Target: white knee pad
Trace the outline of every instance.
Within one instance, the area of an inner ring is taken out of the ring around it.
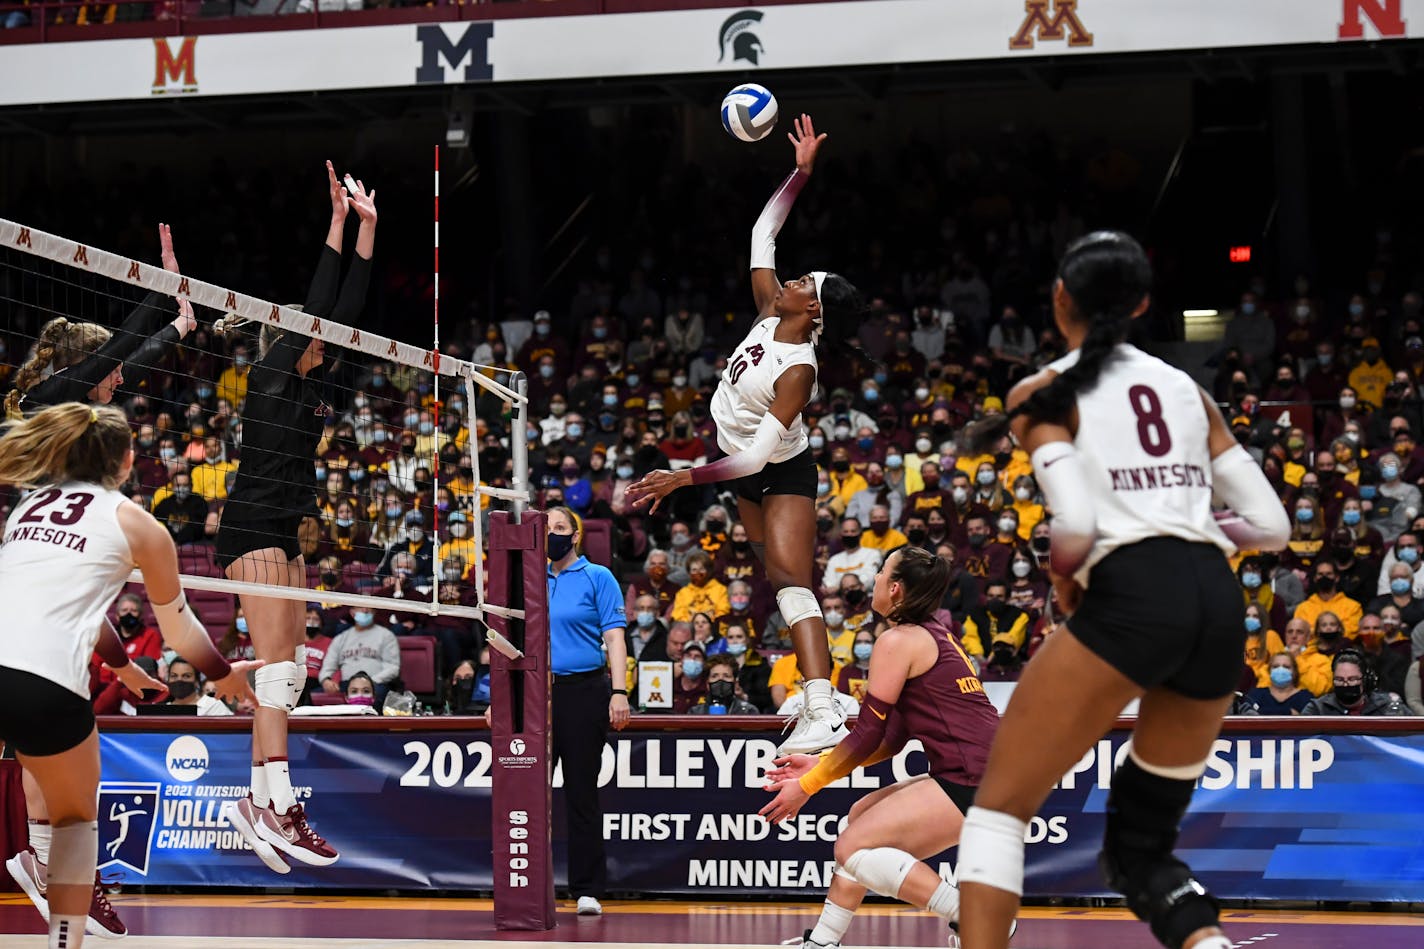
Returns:
[[[303,645],[297,645],[294,652],[294,663],[297,668],[291,698],[291,707],[295,708],[299,703],[306,684],[307,674],[307,647]]]
[[[857,850],[845,863],[845,867],[860,884],[883,896],[897,898],[902,884],[918,861],[910,854],[899,849],[883,847]]]
[[[98,837],[98,821],[69,824],[53,827],[48,873],[48,885],[72,885],[88,887],[93,885],[97,859]]]
[[[955,874],[960,884],[977,883],[1022,896],[1023,885],[1026,823],[1011,815],[972,806],[965,819],[959,842],[959,863]]]
[[[861,885],[860,883],[843,865],[836,865],[834,871],[834,875],[842,878],[853,884]]]
[[[263,707],[290,712],[295,706],[296,697],[300,697],[301,687],[305,680],[305,668],[299,670],[296,663],[288,661],[269,664],[256,669],[254,691],[259,703]]]
[[[819,603],[812,591],[804,587],[787,587],[777,591],[775,597],[782,618],[788,628],[795,626],[799,622],[814,616],[822,616]]]

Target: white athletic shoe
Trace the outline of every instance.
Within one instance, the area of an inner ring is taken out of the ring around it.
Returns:
[[[959,929],[957,921],[950,921],[948,925],[949,929],[947,940],[948,949],[960,949],[961,943],[959,935]],[[1009,935],[1010,941],[1016,933],[1017,927],[1017,921],[1016,919],[1011,922]]]
[[[280,874],[290,873],[291,867],[276,849],[259,835],[256,826],[256,816],[257,810],[250,795],[235,801],[225,801],[219,811],[240,835],[251,847],[260,860],[270,869]]]
[[[35,906],[46,923],[49,921],[49,908],[47,898],[47,884],[44,866],[39,863],[33,851],[25,849],[5,861],[5,866],[10,875]]]
[[[577,915],[584,916],[602,916],[603,910],[600,901],[591,896],[580,896],[577,901]]]
[[[814,754],[835,746],[849,734],[844,723],[844,718],[836,707],[817,713],[804,706],[794,720],[795,726],[790,735],[784,739],[776,751],[777,757],[795,754]]]
[[[805,929],[802,937],[795,937],[781,941],[780,946],[798,947],[796,949],[840,949],[841,944],[837,942],[827,944],[819,943],[811,938],[812,929]]]

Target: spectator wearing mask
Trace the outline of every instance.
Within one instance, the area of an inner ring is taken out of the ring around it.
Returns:
[[[1301,688],[1295,657],[1289,651],[1280,651],[1270,656],[1265,671],[1265,683],[1246,692],[1245,699],[1254,706],[1260,715],[1296,715],[1301,713],[1314,697],[1308,690]]]
[[[368,608],[358,608],[353,611],[353,626],[335,637],[329,647],[321,667],[320,676],[322,688],[329,694],[339,694],[341,690],[338,681],[347,682],[358,672],[366,672],[376,686],[377,700],[382,699],[390,683],[400,674],[400,654],[399,643],[391,630],[375,623],[374,613]]]
[[[1001,484],[998,473],[993,462],[986,461],[979,464],[974,477],[975,485],[973,496],[974,503],[995,513],[999,512],[1006,508],[1012,509],[1014,498]]]
[[[1311,572],[1317,561],[1325,551],[1325,526],[1321,516],[1317,499],[1311,493],[1303,493],[1293,502],[1294,520],[1290,537],[1282,558],[1287,566]]]
[[[300,704],[310,704],[310,694],[320,687],[320,673],[321,667],[332,640],[326,633],[321,610],[318,603],[307,603],[305,617],[306,674],[307,682]]]
[[[948,515],[955,510],[955,496],[949,491],[941,489],[941,468],[937,460],[925,460],[919,466],[920,479],[923,486],[909,494],[902,511],[901,520],[902,526],[913,516],[926,517],[930,510],[938,510]],[[922,438],[918,443],[928,446],[929,438]],[[968,501],[968,493],[966,489],[964,500]]]
[[[1045,507],[1036,501],[1037,493],[1036,485],[1032,476],[1025,474],[1017,477],[1014,481],[1014,500],[1012,508],[1018,520],[1018,533],[1021,540],[1026,543],[1031,540],[1033,530],[1044,518],[1046,514]]]
[[[154,506],[153,514],[168,530],[177,545],[195,543],[203,540],[205,536],[204,528],[208,513],[207,502],[192,492],[192,478],[185,472],[179,472],[172,477],[171,493]]]
[[[841,524],[841,551],[829,557],[822,581],[822,592],[827,594],[839,590],[842,578],[852,574],[858,577],[862,586],[872,585],[883,558],[879,550],[861,545],[862,524],[854,518],[845,518]]]
[[[981,591],[991,576],[990,567],[989,544],[992,534],[986,517],[975,513],[965,524],[967,543],[958,550],[956,562],[962,564],[964,570],[979,583]],[[931,539],[935,540],[932,532]]]
[[[376,686],[370,675],[364,672],[356,672],[345,684],[343,692],[346,705],[373,707],[375,703]]]
[[[232,364],[223,370],[218,380],[215,393],[218,400],[225,400],[234,407],[239,406],[246,400],[248,375],[250,371],[250,354],[246,346],[240,345],[234,348]]]
[[[1405,483],[1416,485],[1424,478],[1424,453],[1415,452],[1415,441],[1410,424],[1401,419],[1395,419],[1392,434],[1394,454],[1400,458],[1401,478]]]
[[[1240,352],[1242,366],[1262,372],[1270,364],[1274,356],[1276,337],[1275,324],[1262,306],[1254,293],[1246,292],[1242,297],[1235,314],[1228,324],[1223,339],[1223,349]]]
[[[830,652],[833,664],[844,665],[852,660],[854,639],[857,631],[857,626],[849,622],[847,615],[847,606],[840,593],[826,595],[820,602],[830,645]]]
[[[1299,683],[1314,695],[1323,694],[1331,688],[1330,658],[1318,651],[1312,640],[1312,631],[1310,625],[1302,619],[1292,619],[1286,625],[1284,639],[1286,648],[1296,660]]]
[[[217,698],[201,693],[202,677],[192,664],[181,658],[176,658],[168,663],[166,682],[170,696],[169,704],[177,706],[197,706],[199,716],[231,716],[233,711]]]
[[[868,528],[861,533],[861,547],[873,549],[880,553],[882,560],[890,552],[908,543],[907,536],[891,526],[895,519],[889,505],[878,504],[871,507],[868,513]]]
[[[1388,592],[1369,600],[1365,607],[1366,612],[1378,615],[1382,609],[1388,605],[1393,605],[1398,609],[1402,624],[1412,628],[1424,621],[1424,601],[1414,594],[1414,570],[1407,564],[1397,561],[1382,578],[1388,582]]]
[[[671,609],[680,587],[669,580],[670,570],[670,560],[667,552],[653,547],[646,555],[643,568],[643,578],[636,578],[629,584],[625,600],[625,611],[627,615],[634,615],[636,600],[645,594],[653,596],[657,602],[656,612],[660,616],[666,615]]]
[[[674,408],[669,404],[665,410],[672,413],[671,422],[668,437],[660,442],[659,448],[668,460],[670,470],[676,471],[699,466],[707,462],[707,446],[697,435],[693,428],[690,416],[684,407]],[[683,392],[694,395],[691,389],[685,388],[686,375],[680,371],[674,378],[683,380],[684,386]],[[674,404],[680,404],[681,400]]]
[[[475,559],[475,542],[470,535],[470,526],[468,517],[462,512],[457,511],[450,514],[447,520],[447,529],[450,539],[439,546],[439,557],[442,563],[452,556],[457,556],[467,564],[472,564]]]
[[[1258,605],[1253,604],[1246,607],[1244,621],[1246,632],[1244,655],[1244,668],[1241,686],[1238,691],[1245,691],[1268,683],[1268,664],[1270,657],[1285,650],[1285,646],[1279,635],[1266,624],[1266,616]]]
[[[1029,548],[1037,568],[1042,572],[1046,573],[1049,568],[1049,557],[1051,550],[1051,529],[1050,520],[1044,519],[1034,526],[1029,541]]]
[[[1399,456],[1392,452],[1386,452],[1377,458],[1379,482],[1369,521],[1370,525],[1378,529],[1387,543],[1400,536],[1420,513],[1421,505],[1421,493],[1417,486],[1402,480],[1402,466]]]
[[[936,547],[936,554],[950,565],[951,577],[944,598],[941,602],[941,609],[947,610],[956,618],[964,616],[969,612],[979,607],[981,599],[978,581],[961,568],[958,562],[958,556],[954,546],[947,542]]]
[[[728,530],[729,516],[725,507],[719,504],[708,507],[703,516],[698,544],[708,557],[715,557],[729,539]]]
[[[403,541],[388,548],[377,569],[377,577],[383,581],[393,578],[398,579],[395,560],[398,555],[407,554],[411,559],[411,565],[404,576],[419,582],[429,583],[433,579],[436,550],[425,529],[425,519],[419,510],[412,510],[405,515],[405,536]]]
[[[713,571],[720,581],[728,585],[737,580],[743,580],[751,584],[761,584],[766,582],[765,569],[760,560],[754,553],[747,529],[738,521],[732,525],[728,541],[716,555],[713,565]]]
[[[731,612],[727,588],[713,577],[710,558],[705,552],[697,551],[687,557],[688,583],[677,592],[670,615],[673,620],[690,621],[694,613],[705,612],[712,616],[719,616]]]
[[[1274,593],[1266,575],[1261,557],[1249,554],[1241,560],[1236,571],[1243,592],[1244,604],[1248,609],[1254,605],[1262,612],[1262,621],[1266,628],[1275,630],[1284,629],[1291,611],[1287,609],[1285,602]]]
[[[723,714],[744,715],[759,714],[762,710],[738,694],[746,694],[737,679],[743,668],[739,669],[735,660],[729,656],[710,656],[706,661],[706,696],[689,710],[690,714],[701,715],[719,715]]]
[[[1356,497],[1343,501],[1335,530],[1336,548],[1342,546],[1338,541],[1342,539],[1341,535],[1348,535],[1348,544],[1353,550],[1353,559],[1368,565],[1372,571],[1377,572],[1385,550],[1385,542],[1379,531],[1365,522],[1363,505],[1361,500]]]
[[[207,503],[227,498],[227,475],[237,469],[237,463],[224,460],[222,441],[216,437],[209,436],[203,439],[203,462],[192,468],[191,473],[193,490]]]
[[[1050,586],[1046,574],[1037,567],[1036,562],[1028,550],[1021,548],[1014,550],[1006,576],[1009,602],[1029,613],[1031,620],[1036,619],[1045,606]]]
[[[1388,647],[1386,643],[1382,617],[1367,612],[1361,621],[1358,640],[1360,650],[1376,676],[1381,690],[1401,696],[1405,690],[1405,680],[1410,664],[1408,656]]]
[[[855,633],[851,655],[848,662],[841,667],[834,679],[835,687],[842,693],[850,696],[863,705],[868,692],[869,664],[875,637],[870,629],[861,629]]]
[[[230,661],[251,660],[255,658],[255,648],[251,639],[247,620],[243,608],[239,605],[228,629],[216,645],[225,658]]]
[[[658,603],[654,596],[646,594],[637,598],[632,616],[633,620],[626,632],[627,654],[634,662],[668,660],[667,645],[668,631],[659,619]]]
[[[1411,645],[1408,627],[1403,626],[1398,610],[1392,605],[1386,605],[1379,612],[1381,630],[1384,637],[1384,643],[1386,647],[1398,653],[1407,660],[1411,659]]]
[[[679,587],[686,584],[688,577],[686,566],[687,559],[699,549],[688,523],[681,521],[674,521],[670,526],[670,535],[668,555],[669,561],[669,580]]]
[[[963,621],[964,633],[962,643],[964,649],[984,672],[995,678],[1015,678],[1020,666],[1019,652],[1026,645],[1029,622],[1029,615],[1007,603],[1007,584],[1001,580],[991,580],[985,587],[983,604],[966,615]]]
[[[674,673],[673,704],[670,711],[674,714],[687,714],[693,707],[702,702],[707,693],[706,664],[708,658],[700,645],[695,643],[690,643],[683,649],[681,660],[675,664]],[[728,665],[734,666],[735,662],[727,658]]]
[[[144,655],[157,661],[163,654],[163,642],[158,630],[147,626],[142,621],[143,605],[140,597],[132,593],[124,593],[118,597],[115,604],[116,618],[114,625],[124,646],[125,651],[131,660]],[[99,681],[104,684],[114,682],[117,677],[111,668],[101,667]]]
[[[717,617],[715,621],[719,635],[724,638],[729,625],[736,624],[746,629],[752,643],[758,643],[764,623],[759,622],[753,611],[752,585],[744,580],[733,580],[727,585],[729,608],[728,612]]]
[[[729,628],[725,641],[725,654],[736,662],[736,686],[742,696],[760,712],[769,713],[775,711],[770,690],[771,665],[755,650],[750,648],[749,637],[744,629],[735,625]],[[709,660],[716,658],[716,653],[709,653]],[[712,679],[709,675],[709,689]]]
[[[1373,406],[1383,406],[1386,387],[1393,381],[1393,372],[1383,359],[1378,339],[1374,337],[1367,337],[1362,342],[1359,359],[1349,373],[1348,383],[1358,394],[1361,400]]]
[[[1369,716],[1401,716],[1409,714],[1402,702],[1388,693],[1379,690],[1376,678],[1365,657],[1355,649],[1344,649],[1335,657],[1332,664],[1332,691],[1313,699],[1302,710],[1302,715]]]
[[[829,478],[831,496],[840,502],[843,507],[848,506],[855,495],[869,487],[867,480],[852,467],[848,449],[843,445],[837,445],[832,448]]]
[[[1358,490],[1337,469],[1337,463],[1332,451],[1322,450],[1316,454],[1315,469],[1316,480],[1319,486],[1319,499],[1327,525],[1338,523],[1341,517],[1344,503],[1348,500],[1358,498]]]
[[[845,604],[847,626],[856,629],[870,623],[873,615],[870,592],[857,575],[847,574],[842,580],[839,592]]]
[[[878,462],[870,462],[866,467],[866,476],[868,487],[854,496],[846,507],[845,517],[853,517],[863,524],[871,523],[873,509],[878,506],[886,507],[888,524],[900,524],[904,499],[886,483],[885,470]]]
[[[1332,562],[1321,562],[1315,566],[1311,596],[1298,606],[1294,615],[1313,624],[1318,624],[1318,618],[1327,612],[1333,614],[1343,626],[1344,635],[1354,639],[1364,609],[1360,603],[1346,596],[1338,590],[1338,571]]]

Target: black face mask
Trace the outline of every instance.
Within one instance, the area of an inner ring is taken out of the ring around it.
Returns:
[[[678,424],[673,426],[673,433],[676,438],[686,438],[688,434],[689,428],[687,425]]]
[[[706,531],[710,534],[716,534],[720,533],[724,530],[726,525],[724,521],[714,519],[705,522]]]
[[[320,635],[322,628],[320,624],[306,625],[306,635],[310,638],[314,638],[319,635]]]
[[[551,533],[547,535],[546,552],[548,558],[552,563],[561,560],[571,552],[574,538],[572,534],[559,534]]]
[[[858,607],[864,602],[866,594],[864,590],[859,588],[855,588],[844,591],[842,595],[847,604],[853,607]]]
[[[119,624],[122,629],[129,632],[136,631],[141,625],[141,620],[139,616],[135,614],[125,614],[118,617]]]
[[[340,580],[340,574],[328,572],[322,572],[321,577],[322,583],[328,587],[334,587],[338,585]]]
[[[819,518],[816,523],[818,532],[823,533],[829,532],[833,526],[833,520],[829,518]]]
[[[976,547],[982,547],[988,540],[988,535],[975,533],[969,535],[969,541],[971,546]]]
[[[1315,592],[1328,596],[1333,594],[1336,588],[1337,582],[1334,577],[1317,577],[1314,582],[1313,588]]]
[[[1036,536],[1031,539],[1031,546],[1033,550],[1039,553],[1047,553],[1050,549],[1052,539],[1048,536]]]
[[[167,683],[170,696],[175,700],[183,700],[188,698],[195,694],[198,688],[197,683],[192,681],[184,680],[174,680]]]
[[[750,541],[735,541],[735,540],[730,543],[734,551],[739,554],[745,554],[750,550],[751,546]]]
[[[730,705],[734,698],[735,692],[735,682],[721,681],[708,683],[708,697],[710,702],[721,705]]]
[[[871,528],[872,532],[883,535],[885,533],[889,530],[889,524],[887,520],[886,522],[871,522]]]
[[[940,483],[940,479],[938,475],[932,475],[928,476],[924,476],[923,479],[924,486],[926,490],[934,490],[938,489]]]
[[[917,546],[922,545],[927,538],[927,530],[920,528],[915,528],[907,531],[907,539],[910,544]]]
[[[415,454],[415,445],[413,444],[402,443],[401,448],[401,452],[403,455],[410,456]]]
[[[1334,686],[1334,693],[1338,701],[1343,705],[1347,707],[1351,706],[1360,701],[1363,694],[1363,687],[1360,685],[1352,685],[1350,686]]]
[[[841,539],[844,548],[848,550],[858,549],[861,544],[861,538],[859,534],[855,535],[843,535]]]
[[[832,463],[832,469],[839,474],[843,474],[849,470],[850,464],[848,460],[837,460]]]

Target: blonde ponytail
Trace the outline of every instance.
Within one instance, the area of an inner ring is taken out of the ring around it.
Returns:
[[[107,406],[92,406],[70,402],[46,408],[28,419],[6,423],[6,432],[0,440],[0,483],[32,488],[43,484],[70,481],[97,483],[111,489],[118,487],[125,458],[131,446],[132,435],[123,411]]]

